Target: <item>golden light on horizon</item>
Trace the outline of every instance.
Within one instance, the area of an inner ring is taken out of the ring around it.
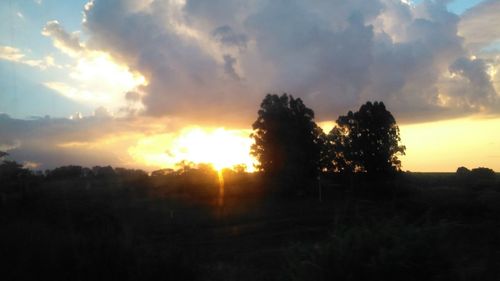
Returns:
[[[406,155],[398,156],[402,162],[402,169],[417,172],[454,172],[459,166],[465,166],[469,168],[484,167],[491,168],[496,171],[500,171],[500,118],[471,118],[473,117],[423,123],[411,124],[403,124],[399,125],[401,139],[401,143],[406,146]],[[334,121],[317,122],[327,135],[335,125]]]
[[[496,171],[500,171],[500,118],[483,119],[477,118],[462,118],[458,119],[408,125],[401,125],[400,130],[402,142],[407,147],[406,155],[401,157],[403,170],[407,170],[419,172],[454,172],[458,167],[463,166],[470,168],[483,167],[491,168]]]
[[[181,161],[186,161],[196,163],[194,164],[205,163],[212,164],[215,169],[220,170],[227,168],[232,168],[237,165],[244,165],[247,172],[253,172],[256,161],[250,154],[250,149],[253,141],[249,136],[252,130],[228,130],[224,128],[216,128],[212,129],[197,127],[188,127],[175,134],[162,134],[145,137],[138,141],[137,145],[129,148],[128,152],[136,161],[152,167],[173,168]]]

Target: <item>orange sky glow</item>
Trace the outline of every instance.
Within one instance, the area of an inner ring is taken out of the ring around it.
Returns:
[[[403,165],[401,169],[416,172],[453,172],[460,166],[471,168],[483,166],[500,171],[500,118],[486,119],[463,118],[436,122],[405,125],[400,125],[401,142],[407,147],[406,155],[400,157]],[[250,148],[253,141],[250,137],[251,129],[204,128],[195,126],[191,126],[183,129],[174,134],[161,134],[140,137],[134,145],[128,147],[127,152],[132,158],[136,165],[144,166],[146,169],[175,168],[176,164],[184,160],[196,163],[212,163],[216,169],[229,168],[242,164],[246,166],[248,171],[254,171],[254,166],[257,162],[250,154]],[[333,128],[334,122],[320,122],[319,124],[326,132]]]

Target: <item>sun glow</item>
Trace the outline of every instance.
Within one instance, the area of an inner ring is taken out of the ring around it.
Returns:
[[[198,127],[190,127],[182,130],[178,133],[154,135],[143,138],[134,146],[128,149],[129,154],[137,161],[153,167],[172,168],[178,163],[185,160],[196,164],[201,163],[205,163],[212,164],[214,168],[220,171],[225,168],[232,168],[237,165],[244,165],[249,173],[254,171],[254,165],[256,161],[250,154],[250,149],[253,141],[249,136],[251,130],[227,130],[223,128],[209,129]]]
[[[131,91],[148,84],[146,78],[139,73],[133,71],[123,64],[114,60],[111,56],[103,52],[87,52],[85,55],[78,59],[74,66],[68,66],[70,80],[64,81],[52,81],[44,82],[45,86],[53,90],[70,99],[83,103],[103,106],[110,109],[119,109],[127,104],[124,93]]]
[[[473,168],[482,166],[490,168],[496,171],[500,170],[499,160],[500,142],[499,143],[500,135],[498,128],[500,127],[500,118],[463,118],[459,119],[449,120],[435,122],[405,125],[400,126],[402,143],[407,147],[405,156],[400,157],[402,161],[404,170],[424,172],[454,172],[459,166],[465,166],[469,168]]]

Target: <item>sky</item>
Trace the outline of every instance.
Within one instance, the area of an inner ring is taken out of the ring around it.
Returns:
[[[288,93],[303,100],[316,114],[316,121],[328,131],[328,125],[349,110],[356,110],[367,101],[383,101],[400,126],[402,142],[408,148],[402,157],[403,171],[455,171],[458,166],[474,167],[485,166],[500,172],[500,0],[417,1],[401,0],[278,0],[274,1],[254,0],[92,0],[59,1],[53,0],[0,1],[0,15],[4,24],[0,25],[0,150],[7,151],[11,158],[37,170],[72,164],[88,166],[107,165],[151,170],[169,167],[184,159],[196,162],[210,162],[219,167],[241,164],[252,166],[254,161],[249,155],[251,124],[256,118],[259,105],[266,93]]]

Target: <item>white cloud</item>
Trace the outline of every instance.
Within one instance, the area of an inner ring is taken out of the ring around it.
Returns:
[[[18,49],[13,47],[7,46],[0,46],[0,59],[17,62],[20,62],[25,55]]]
[[[118,112],[122,107],[135,107],[126,100],[126,93],[135,90],[140,86],[146,84],[144,77],[140,73],[131,71],[126,65],[118,62],[105,52],[88,49],[80,40],[78,32],[69,33],[56,21],[49,21],[43,29],[42,34],[53,39],[54,46],[70,57],[75,63],[68,65],[68,76],[64,78],[64,81],[46,81],[44,85],[70,99],[83,103],[95,106],[104,106]]]
[[[84,27],[90,38],[87,44],[93,48],[107,52],[146,77],[149,84],[140,88],[146,93],[140,96],[147,114],[158,116],[164,115],[191,118],[197,122],[204,121],[237,120],[243,124],[249,124],[264,93],[285,91],[300,97],[317,112],[320,119],[332,119],[368,100],[383,100],[400,120],[411,121],[446,118],[477,113],[498,112],[498,97],[489,79],[476,80],[462,72],[461,88],[446,86],[451,67],[471,55],[467,46],[458,32],[459,17],[447,11],[445,4],[439,1],[425,1],[417,5],[398,0],[360,1],[263,1],[203,1],[197,0],[177,1],[155,0],[136,5],[134,1],[123,0],[95,1],[88,3],[84,12]],[[493,89],[488,100],[473,97],[476,93],[466,91],[478,89]],[[477,64],[487,66],[489,62],[479,56]]]
[[[465,39],[467,45],[472,51],[477,52],[493,43],[494,42],[500,40],[500,29],[497,27],[500,26],[500,1],[494,0],[487,0],[470,9],[463,14],[459,27],[459,32]]]
[[[54,46],[63,52],[71,56],[75,57],[81,54],[84,50],[84,49],[80,42],[79,33],[77,32],[69,33],[64,30],[57,20],[53,20],[46,23],[42,31],[42,35],[53,38]]]
[[[42,59],[28,59],[24,53],[20,49],[8,46],[0,46],[0,59],[22,64],[38,68],[44,70],[50,67],[62,68],[61,66],[56,64],[54,58],[51,56],[47,56]]]

